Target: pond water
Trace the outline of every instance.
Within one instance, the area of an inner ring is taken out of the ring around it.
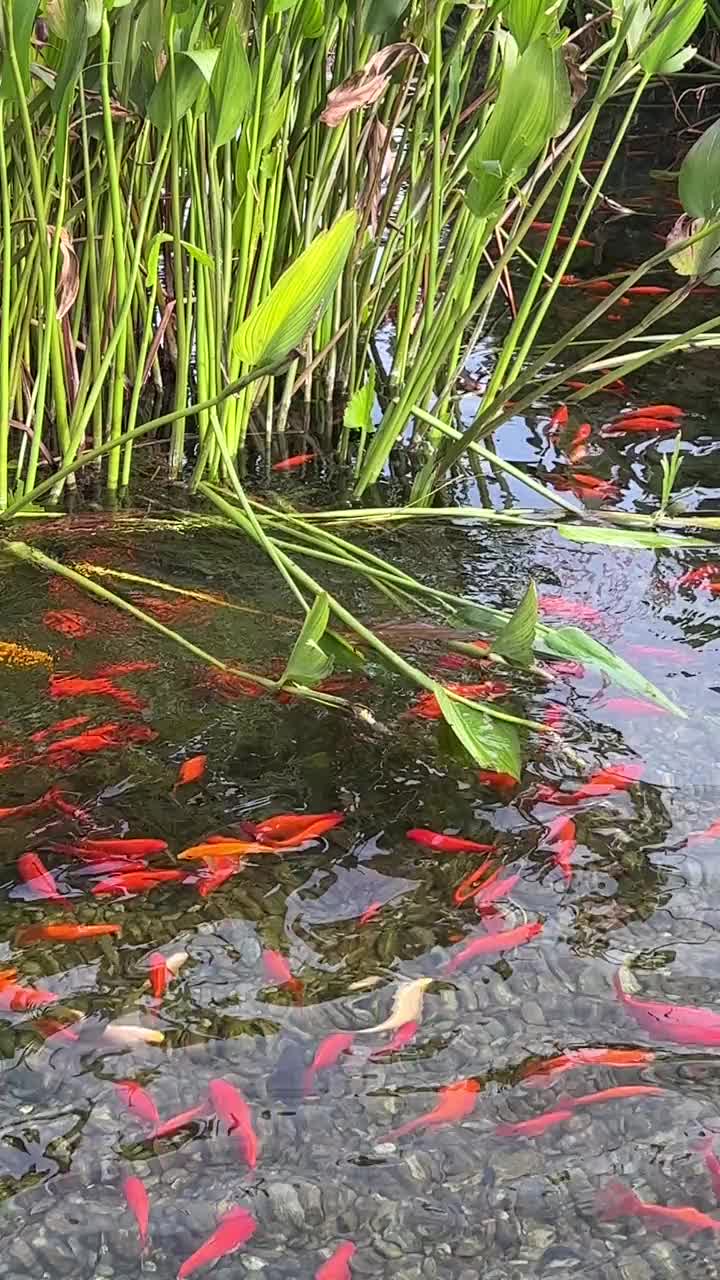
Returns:
[[[658,1026],[646,1030],[612,985],[620,963],[633,955],[641,999],[717,1008],[720,997],[718,839],[686,839],[720,818],[717,786],[719,605],[706,589],[676,583],[709,554],[570,546],[554,531],[496,530],[459,522],[364,535],[373,547],[436,583],[487,603],[511,605],[532,574],[542,595],[587,605],[587,629],[638,666],[687,712],[687,719],[643,709],[595,675],[556,671],[552,680],[513,676],[508,705],[538,719],[550,713],[585,769],[530,738],[521,786],[501,793],[443,750],[434,722],[406,715],[414,693],[377,664],[352,696],[372,710],[380,730],[330,710],[230,691],[168,640],[67,584],[24,567],[3,570],[2,640],[39,653],[4,651],[0,699],[3,807],[32,802],[55,785],[85,816],[49,809],[1,821],[0,967],[18,967],[17,983],[59,995],[57,1004],[21,1011],[0,993],[0,1176],[6,1236],[0,1278],[173,1276],[235,1205],[257,1220],[253,1238],[214,1265],[212,1276],[312,1277],[342,1241],[356,1244],[351,1275],[463,1280],[580,1275],[606,1280],[715,1275],[718,1237],[636,1214],[603,1219],[599,1200],[618,1179],[654,1204],[693,1207],[720,1220],[719,1185],[697,1144],[720,1128],[718,1049],[668,1040]],[[220,528],[192,532],[91,516],[23,525],[17,533],[66,563],[90,562],[224,596],[241,610],[170,596],[143,584],[108,581],[205,649],[259,671],[287,653],[297,629],[289,600],[247,542]],[[453,897],[483,856],[435,852],[406,838],[411,828],[427,828],[497,845],[496,862],[517,878],[500,904],[505,930],[540,920],[544,932],[502,955],[486,955],[448,973],[448,960],[498,922]],[[203,897],[197,862],[177,862],[176,854],[212,834],[244,835],[242,826],[280,813],[337,811],[345,821],[299,851],[250,858],[242,871]],[[192,878],[127,897],[92,896],[89,866],[58,846],[121,836],[165,840],[170,848],[152,866],[185,869]],[[169,1137],[159,1138],[116,1085],[135,1081],[154,1099],[161,1121],[203,1104],[218,1078],[237,1089],[249,1107],[258,1155],[210,1109]],[[619,763],[642,766],[642,779],[629,788],[560,808],[537,802],[539,785],[576,787],[600,767]],[[416,1034],[392,1055],[381,1055],[393,1032],[361,1033],[388,1018],[399,983],[430,978]],[[19,929],[47,923],[120,924],[122,935],[76,942],[18,940]],[[38,899],[18,874],[18,857],[29,850],[39,853],[70,905]],[[574,816],[577,844],[564,874],[542,842],[546,826],[561,813]],[[145,1255],[122,1188],[127,1176],[142,1179],[151,1206]],[[189,956],[158,1003],[148,987],[149,956]],[[374,623],[391,615],[369,587],[335,582],[357,614]],[[389,1136],[451,1096],[467,1105],[454,1121]],[[110,1022],[162,1032],[163,1043],[129,1044],[107,1036]],[[631,1065],[590,1053],[546,1076],[549,1060],[578,1049],[627,1050]],[[319,1046],[337,1032],[355,1033],[341,1056],[308,1072]],[[109,746],[84,752],[56,744],[110,723]],[[77,691],[50,676],[99,675],[115,690]],[[203,754],[208,768],[196,782],[175,786],[181,761]],[[268,950],[285,955],[295,982],[281,986],[266,967]],[[559,1109],[561,1117],[537,1135],[504,1129]],[[661,1092],[567,1102],[617,1086],[652,1086]],[[442,671],[446,646],[438,640],[414,655],[428,669]],[[464,1080],[475,1084],[445,1096],[437,1091]],[[81,715],[82,725],[51,728]]]

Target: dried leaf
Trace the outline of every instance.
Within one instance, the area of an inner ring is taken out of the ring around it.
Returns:
[[[62,263],[57,292],[57,319],[61,320],[71,309],[77,297],[79,286],[79,263],[74,248],[72,238],[66,229],[62,228],[60,232],[60,251]],[[57,231],[54,225],[48,224],[47,229],[48,240],[51,246]]]
[[[362,68],[352,74],[339,86],[329,94],[326,105],[320,117],[322,122],[333,128],[341,125],[351,112],[376,102],[383,94],[395,69],[406,59],[418,57],[425,63],[427,58],[417,46],[409,42],[397,42],[377,51]]]

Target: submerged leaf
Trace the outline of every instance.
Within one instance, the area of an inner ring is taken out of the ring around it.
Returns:
[[[493,643],[492,648],[495,653],[524,666],[531,666],[539,612],[537,590],[532,579],[526,592],[510,619]]]
[[[327,594],[323,591],[316,598],[304,621],[301,631],[291,653],[286,667],[279,684],[292,683],[312,687],[333,671],[333,659],[325,651],[320,643],[325,634],[329,619],[329,606]]]
[[[278,362],[302,342],[315,327],[331,299],[348,257],[356,234],[358,218],[353,209],[341,217],[331,228],[320,234],[289,268],[280,277],[267,296],[241,324],[235,335],[235,351],[250,368]]]
[[[460,702],[440,685],[436,685],[435,694],[445,721],[463,746],[477,763],[483,768],[510,775],[517,780],[521,778],[521,751],[518,731],[512,723],[489,716],[482,710]]]

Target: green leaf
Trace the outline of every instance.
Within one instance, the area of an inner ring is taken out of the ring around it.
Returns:
[[[669,15],[660,21],[658,33],[645,48],[641,43],[637,56],[639,63],[648,75],[662,74],[666,66],[682,49],[704,16],[705,6],[704,0],[678,0]]]
[[[66,0],[67,33],[55,86],[51,99],[51,104],[55,113],[55,142],[53,154],[53,166],[56,177],[60,178],[63,171],[68,140],[69,115],[79,77],[83,67],[88,45],[87,20],[87,7],[83,0],[77,0],[70,6],[70,0]]]
[[[521,749],[518,731],[512,723],[490,717],[479,708],[474,708],[460,702],[442,686],[436,685],[434,691],[444,719],[461,743],[477,763],[483,768],[509,774],[519,781],[521,772]]]
[[[327,594],[323,591],[316,598],[306,617],[279,683],[283,685],[289,682],[313,687],[333,670],[333,661],[324,650],[320,643],[325,634],[329,619],[329,606]]]
[[[38,0],[10,0],[13,22],[15,52],[19,66],[24,93],[29,99],[31,92],[30,69],[31,43],[38,6]],[[0,82],[0,96],[4,99],[16,99],[15,82],[7,50],[3,52],[2,71]],[[7,20],[4,14],[3,26]]]
[[[374,430],[372,418],[372,412],[375,401],[375,365],[372,364],[368,377],[363,386],[357,390],[351,398],[346,408],[344,416],[344,426],[349,430],[357,430],[366,434]]]
[[[325,28],[325,5],[324,0],[305,0],[302,11],[302,34],[304,39],[316,39],[323,36]]]
[[[574,659],[602,671],[618,684],[632,692],[643,695],[677,715],[685,717],[685,713],[660,690],[621,658],[579,628],[569,626],[554,628],[541,628],[538,637],[538,647],[547,654],[557,657]]]
[[[409,4],[409,0],[369,0],[366,27],[367,31],[372,34],[382,34],[399,21]]]
[[[642,549],[670,549],[689,546],[706,547],[716,545],[710,541],[690,536],[680,537],[670,534],[664,534],[634,530],[597,528],[592,526],[560,525],[557,531],[565,538],[574,542],[585,542],[610,546],[621,546]]]
[[[352,671],[365,670],[366,660],[364,653],[353,646],[344,637],[328,628],[319,643],[328,658],[332,660],[334,668],[342,668]]]
[[[489,119],[468,159],[468,169],[473,179],[466,194],[467,205],[477,217],[495,217],[502,208],[510,188],[522,180],[531,164],[539,157],[549,142],[567,123],[571,109],[570,83],[560,49],[552,48],[547,38],[542,37],[531,44],[513,66],[509,61],[505,64],[496,104]]]
[[[712,219],[720,213],[720,120],[716,120],[698,139],[687,154],[681,166],[678,184],[678,194],[685,211],[694,218]]]
[[[513,613],[510,619],[493,643],[492,648],[495,653],[523,666],[531,666],[533,658],[533,651],[539,614],[537,590],[532,579],[524,596]]]
[[[250,367],[275,364],[301,344],[316,325],[331,299],[348,257],[356,234],[358,219],[354,210],[345,214],[329,229],[318,236],[312,243],[281,276],[267,296],[241,324],[235,335],[234,344],[236,353]]]
[[[157,273],[161,245],[173,241],[173,236],[167,232],[158,232],[152,239],[147,255],[146,276],[147,282],[150,287],[154,284]],[[189,256],[209,270],[214,271],[214,261],[208,253],[188,241],[181,240],[180,243]]]
[[[211,78],[218,50],[195,50],[187,53],[180,51],[175,54],[176,117],[179,121],[191,108]],[[148,102],[147,113],[153,125],[162,133],[170,128],[172,116],[170,65],[168,62]]]
[[[217,148],[232,140],[236,135],[243,121],[250,113],[253,101],[253,83],[244,38],[231,11],[210,84],[212,108],[211,123],[213,145]]]
[[[502,19],[512,34],[521,53],[536,39],[557,29],[557,6],[550,5],[547,0],[508,0],[502,11]]]

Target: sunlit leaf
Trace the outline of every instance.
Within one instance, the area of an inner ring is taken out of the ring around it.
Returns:
[[[476,709],[460,702],[442,686],[436,685],[434,692],[445,720],[463,746],[477,763],[483,768],[512,775],[518,781],[521,773],[521,747],[517,729],[512,723],[489,716],[480,709]]]
[[[561,52],[544,37],[533,41],[513,66],[506,62],[501,81],[498,98],[489,120],[468,159],[468,169],[473,179],[465,197],[470,208],[477,217],[493,217],[502,208],[510,187],[522,180],[531,164],[539,157],[548,143],[567,124],[571,109],[570,83]]]
[[[274,364],[303,342],[307,335],[313,330],[331,299],[348,257],[357,230],[357,215],[354,210],[345,214],[329,229],[318,236],[313,242],[281,276],[265,299],[240,326],[235,335],[235,351],[249,367]]]
[[[160,231],[154,236],[149,247],[147,257],[146,277],[149,285],[154,283],[158,268],[160,250],[163,244],[170,242],[174,239],[170,233]],[[189,256],[209,270],[214,270],[214,261],[208,253],[188,241],[181,240],[180,243]]]
[[[329,619],[329,607],[327,594],[323,591],[316,598],[304,621],[301,631],[291,653],[286,667],[280,680],[281,684],[292,683],[312,687],[333,671],[333,660],[325,651],[320,643],[325,634]]]
[[[366,665],[366,659],[364,653],[353,646],[343,637],[331,629],[327,629],[319,642],[321,647],[333,664],[334,668],[342,668],[353,671],[359,671],[364,669]]]
[[[538,647],[547,654],[557,657],[573,659],[604,672],[615,682],[630,691],[644,696],[683,718],[686,714],[660,690],[621,658],[612,653],[608,648],[578,628],[568,626],[555,628],[541,628],[538,637]]]
[[[690,536],[680,536],[635,530],[608,528],[600,528],[592,526],[560,525],[557,531],[565,538],[575,542],[586,542],[609,546],[621,546],[642,549],[658,549],[693,546],[704,547],[716,545],[710,541]]]
[[[558,28],[557,5],[551,5],[548,0],[508,0],[502,11],[502,19],[512,34],[521,53],[536,39]]]
[[[346,408],[344,416],[344,426],[348,429],[367,433],[373,430],[372,412],[375,400],[375,364],[370,366],[370,372],[364,385],[357,390],[351,398]]]
[[[648,75],[666,74],[688,60],[686,56],[678,65],[678,55],[685,53],[684,46],[702,19],[705,7],[704,0],[680,0],[656,23],[657,33],[648,43],[646,35],[655,16],[664,6],[661,2],[651,5],[641,0],[614,0],[613,6],[617,19],[624,21],[628,51],[639,63]]]
[[[179,121],[193,106],[201,93],[209,82],[217,55],[217,50],[210,51],[195,51],[191,54],[182,52],[175,53],[175,99],[176,117]],[[168,63],[155,87],[148,104],[148,116],[159,132],[164,132],[170,128],[172,117],[172,93],[170,64]]]
[[[531,581],[523,598],[506,625],[495,639],[492,646],[494,652],[520,665],[529,666],[533,659],[533,651],[539,614],[537,590],[533,581]]]
[[[38,7],[38,0],[10,0],[13,19],[14,46],[24,92],[29,98],[31,89],[30,76],[31,44]],[[8,52],[3,52],[2,73],[0,80],[0,98],[16,98],[15,82]],[[8,20],[4,17],[3,26]]]

